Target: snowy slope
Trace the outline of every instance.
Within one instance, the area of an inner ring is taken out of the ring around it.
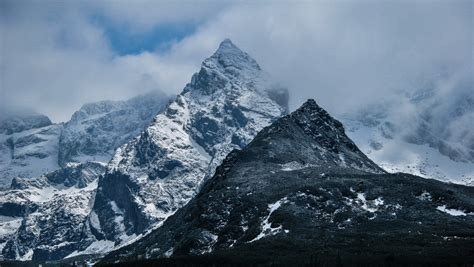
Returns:
[[[357,122],[349,122],[348,135],[357,143],[360,148],[370,158],[388,172],[404,172],[427,178],[432,178],[447,182],[462,183],[460,184],[474,185],[474,164],[470,162],[462,162],[453,160],[442,154],[436,149],[426,144],[415,144],[408,142],[400,136],[395,136],[392,138],[386,138],[379,129],[362,125],[354,126]]]
[[[65,125],[59,141],[59,164],[63,165],[69,162],[74,162],[97,161],[108,162],[112,157],[115,149],[139,134],[150,122],[156,114],[163,110],[170,98],[159,91],[155,91],[150,93],[136,97],[126,101],[104,101],[86,104],[82,106],[80,110],[74,113],[69,121]]]
[[[111,159],[115,149],[135,137],[148,125],[155,115],[164,109],[171,98],[158,91],[135,97],[126,101],[104,101],[86,104],[78,111],[74,113],[70,121],[54,125],[46,116],[37,114],[11,113],[3,114],[0,120],[0,188],[7,188],[14,177],[32,178],[56,170],[70,162],[102,161],[107,162]]]
[[[0,188],[4,188],[9,186],[13,178],[18,176],[23,177],[36,177],[46,172],[58,169],[58,143],[62,128],[62,124],[51,124],[37,128],[33,128],[7,134],[5,132],[0,134]]]
[[[258,131],[286,113],[287,93],[273,85],[268,76],[250,56],[239,49],[229,40],[224,40],[214,54],[203,62],[200,71],[193,76],[191,81],[163,113],[159,114],[145,131],[131,142],[119,148],[107,168],[106,175],[100,179],[93,211],[98,217],[99,224],[91,223],[92,227],[100,225],[95,231],[97,239],[114,241],[119,244],[132,239],[165,219],[186,203],[195,195],[203,181],[214,173],[216,167],[231,150],[241,148],[251,141]]]
[[[472,124],[474,120],[474,95],[472,89],[472,85],[450,82],[449,76],[440,76],[409,90],[400,92],[381,103],[367,106],[363,109],[340,117],[348,130],[348,134],[361,149],[365,153],[373,160],[388,171],[400,171],[441,180],[472,185],[474,180],[474,128]]]

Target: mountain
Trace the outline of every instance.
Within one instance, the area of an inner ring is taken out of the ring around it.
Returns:
[[[4,231],[0,231],[0,248],[2,256],[8,259],[53,259],[62,258],[81,248],[82,242],[92,243],[88,239],[89,215],[93,204],[99,176],[105,173],[106,163],[112,156],[114,149],[136,136],[149,124],[153,117],[165,107],[170,98],[159,92],[154,92],[124,101],[105,101],[86,104],[72,116],[71,120],[63,124],[53,124],[43,116],[38,116],[40,121],[48,121],[42,124],[31,119],[24,119],[28,122],[17,123],[22,126],[9,127],[18,131],[6,130],[2,136],[10,152],[2,155],[8,159],[0,173],[0,179],[4,184],[10,181],[10,186],[0,190],[0,225]],[[10,123],[1,125],[13,125]]]
[[[309,100],[296,111],[278,120],[258,133],[254,140],[241,150],[233,150],[217,169],[214,176],[206,181],[201,190],[189,203],[167,219],[162,226],[136,242],[111,253],[101,263],[134,261],[134,260],[172,257],[166,261],[155,261],[147,264],[204,262],[208,264],[254,264],[286,266],[293,265],[353,265],[370,264],[379,266],[383,264],[444,263],[472,264],[474,260],[474,188],[460,185],[448,184],[403,173],[388,174],[363,154],[347,136],[341,123],[333,118],[313,101]],[[144,266],[148,262],[136,262]],[[196,257],[205,254],[209,256]]]
[[[2,255],[7,259],[36,260],[57,260],[85,254],[102,254],[128,242],[138,239],[143,233],[157,227],[161,221],[187,202],[198,190],[203,181],[214,173],[215,168],[231,150],[245,146],[262,128],[288,112],[288,92],[272,83],[268,76],[249,55],[241,51],[229,40],[224,40],[213,56],[203,62],[201,70],[196,73],[180,95],[161,112],[167,99],[160,94],[145,95],[126,101],[104,101],[85,105],[73,115],[70,121],[60,125],[60,133],[57,137],[56,161],[54,171],[38,177],[14,178],[10,188],[1,191],[0,223],[8,230],[0,237]],[[103,162],[108,160],[116,147],[126,143],[116,151],[105,172]],[[53,180],[65,181],[56,185]],[[82,181],[80,185],[69,179]]]
[[[227,39],[222,42],[216,52],[202,63],[201,69],[192,78],[175,100],[169,104],[165,111],[157,115],[149,126],[136,138],[118,149],[108,166],[106,173],[100,180],[91,216],[98,223],[90,223],[92,234],[99,240],[109,240],[118,245],[136,240],[152,228],[159,227],[160,223],[189,201],[198,191],[203,182],[214,173],[215,169],[230,151],[245,147],[261,129],[287,113],[288,94],[285,90],[273,84],[268,76],[260,67],[257,62]]]
[[[77,164],[69,164],[63,168],[44,175],[38,178],[15,178],[12,182],[11,189],[0,191],[0,224],[4,230],[0,236],[0,246],[3,258],[29,260],[33,255],[33,249],[35,254],[42,254],[45,259],[50,252],[59,254],[63,251],[75,250],[73,240],[81,240],[84,223],[90,211],[97,183],[97,179],[105,170],[105,164],[98,162],[88,162]]]
[[[56,170],[70,162],[102,161],[107,162],[111,159],[116,148],[127,142],[140,133],[151,121],[156,114],[163,110],[170,98],[159,91],[155,91],[124,101],[105,101],[86,104],[78,111],[74,113],[70,121],[65,123],[53,124],[46,116],[28,112],[8,112],[0,117],[0,188],[8,188],[14,177],[31,178],[38,177],[45,173]]]
[[[470,122],[474,120],[474,96],[472,92],[472,83],[452,82],[449,75],[443,75],[432,78],[427,82],[419,83],[409,90],[400,92],[381,103],[369,105],[358,111],[342,116],[343,123],[347,126],[349,135],[361,149],[374,161],[388,171],[395,172],[401,171],[420,176],[434,178],[439,180],[471,185],[474,183],[474,132]]]
[[[7,111],[2,109],[2,114],[0,114],[0,134],[10,135],[14,133],[20,132],[36,128],[41,128],[52,124],[51,120],[46,116],[35,112],[27,111]]]
[[[108,162],[113,156],[115,149],[137,136],[151,121],[155,115],[163,110],[170,98],[160,91],[154,91],[147,94],[135,97],[126,101],[104,101],[86,104],[73,114],[70,120],[64,126],[59,142],[59,163],[61,166],[69,162],[74,162],[97,161]]]
[[[62,125],[58,124],[53,124],[48,117],[36,113],[28,112],[7,112],[0,116],[0,188],[5,188],[9,186],[14,177],[37,177],[46,172],[58,169],[58,142],[62,129]]]

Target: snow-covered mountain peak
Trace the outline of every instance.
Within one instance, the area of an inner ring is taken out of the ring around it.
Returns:
[[[224,48],[230,48],[240,50],[237,46],[235,46],[231,40],[229,39],[231,38],[225,38],[220,44],[218,50],[220,50]]]
[[[226,39],[222,41],[217,50],[211,57],[204,61],[204,65],[205,64],[211,61],[216,62],[226,68],[230,67],[241,68],[245,67],[246,68],[253,68],[256,70],[261,70],[257,62],[250,56],[245,52],[241,50],[235,45],[234,45],[230,39]]]
[[[287,112],[287,92],[272,85],[268,76],[249,55],[239,49],[229,40],[225,40],[214,54],[203,62],[201,69],[194,75],[181,94],[167,106],[166,110],[156,116],[151,124],[136,138],[117,150],[104,177],[100,179],[93,212],[97,214],[101,229],[95,229],[105,235],[95,235],[99,239],[104,238],[113,242],[122,243],[160,223],[189,201],[196,193],[204,181],[214,173],[215,169],[231,150],[244,148],[259,131]]]
[[[249,87],[262,87],[255,84],[257,83],[268,82],[269,78],[267,74],[263,72],[258,64],[252,57],[235,46],[230,40],[226,39],[220,45],[214,54],[203,62],[200,71],[193,76],[190,84],[185,88],[184,92],[194,89],[211,89],[216,87],[223,89],[236,89],[236,87],[226,87],[226,80],[233,80],[236,84],[240,84]],[[206,90],[201,93],[207,94],[211,94],[215,91]]]

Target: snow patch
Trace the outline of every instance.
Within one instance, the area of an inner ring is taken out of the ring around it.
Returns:
[[[418,199],[424,201],[432,201],[432,198],[430,193],[426,191],[423,191],[421,195],[417,196]]]
[[[268,205],[269,213],[266,217],[261,224],[262,231],[259,235],[247,243],[250,243],[258,240],[267,236],[275,235],[276,234],[283,230],[282,225],[278,226],[279,227],[272,228],[270,223],[269,220],[274,211],[275,211],[282,206],[281,205],[287,202],[288,201],[286,197],[281,199],[274,203]],[[287,233],[287,231],[284,232]]]
[[[18,217],[1,216],[0,214],[0,239],[15,232],[20,226],[21,224],[22,218]]]
[[[101,240],[99,241],[95,241],[84,250],[82,251],[77,251],[77,250],[66,256],[65,259],[85,254],[98,254],[102,255],[113,249],[114,245],[114,242],[106,240]]]
[[[92,227],[94,227],[96,230],[101,231],[101,227],[100,222],[98,216],[95,211],[91,211],[89,219]]]
[[[309,167],[310,166],[306,164],[302,164],[296,161],[293,161],[283,164],[280,165],[282,171],[291,171],[298,170]]]
[[[192,145],[203,157],[209,161],[211,161],[212,157],[212,156],[208,154],[204,148],[200,145],[189,135],[189,138]]]
[[[163,254],[164,257],[168,258],[172,256],[174,252],[174,248],[172,247]]]
[[[32,260],[33,254],[33,249],[29,249],[23,256],[19,257],[18,258],[19,261],[28,261]]]
[[[384,202],[384,200],[380,197],[372,201],[367,201],[364,193],[357,193],[357,198],[360,202],[361,206],[361,208],[372,213],[376,212],[377,211],[379,206],[383,206]]]
[[[467,213],[464,211],[456,209],[450,209],[445,206],[447,205],[441,205],[443,206],[438,206],[436,209],[443,212],[448,214],[452,216],[461,216],[474,215],[474,213]]]

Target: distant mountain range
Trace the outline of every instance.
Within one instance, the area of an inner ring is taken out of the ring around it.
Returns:
[[[0,187],[8,187],[14,177],[28,178],[37,177],[47,172],[56,170],[71,162],[100,161],[106,163],[111,159],[115,149],[140,133],[150,122],[156,114],[164,109],[171,97],[157,91],[133,98],[127,101],[104,101],[82,105],[80,110],[74,113],[69,121],[65,123],[53,124],[48,117],[31,112],[21,112],[7,113],[0,117]]]
[[[396,110],[388,105],[382,108],[373,107],[343,117],[341,124],[311,99],[291,114],[288,109],[288,91],[274,83],[271,77],[261,69],[257,62],[227,39],[222,42],[216,52],[202,63],[202,67],[174,100],[158,91],[126,101],[104,101],[85,105],[66,123],[54,124],[45,116],[37,114],[8,114],[0,117],[0,181],[4,188],[0,192],[0,248],[3,259],[41,262],[104,258],[101,263],[167,258],[179,260],[202,260],[202,254],[212,263],[216,258],[245,264],[253,262],[273,263],[328,264],[353,259],[363,264],[371,254],[379,261],[412,262],[418,257],[428,257],[434,262],[474,262],[474,187],[451,184],[403,173],[389,174],[393,170],[401,170],[426,177],[447,180],[458,174],[469,176],[473,166],[469,137],[462,136],[454,146],[453,134],[446,133],[436,139],[417,128],[409,135],[394,118]],[[422,166],[410,156],[400,162],[384,153],[403,156],[412,151],[424,156],[421,151],[408,146],[429,148],[428,165]],[[468,104],[454,119],[464,121],[470,109]],[[450,172],[452,166],[462,166],[464,171]],[[406,162],[419,165],[404,169]],[[425,122],[435,120],[422,114]],[[444,176],[432,172],[440,169]],[[467,178],[456,182],[470,183]]]
[[[408,91],[401,91],[383,102],[367,106],[357,112],[345,115],[341,118],[348,131],[349,135],[368,156],[389,172],[405,172],[429,178],[434,178],[442,181],[473,185],[474,181],[474,129],[471,124],[474,119],[474,96],[471,85],[451,83],[445,74],[431,78],[430,82],[420,83],[419,87]],[[451,86],[452,92],[445,90],[446,86]]]

